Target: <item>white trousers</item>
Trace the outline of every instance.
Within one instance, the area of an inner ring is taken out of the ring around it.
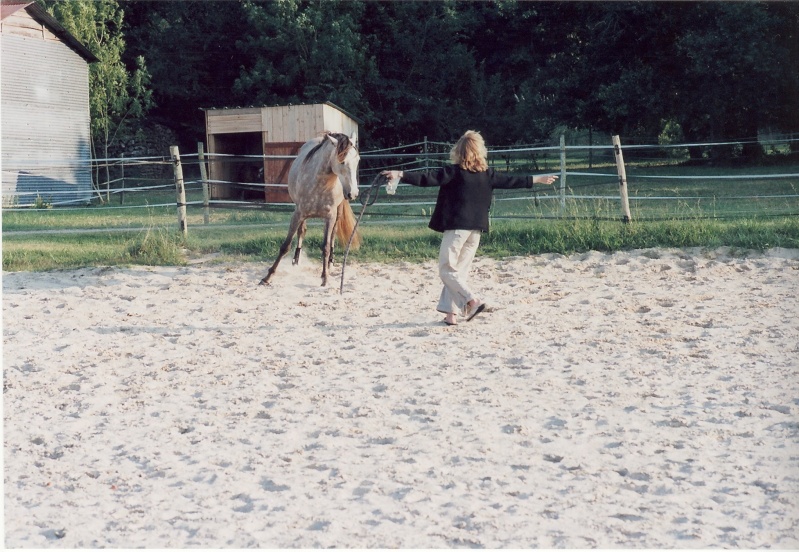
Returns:
[[[444,313],[464,313],[466,304],[475,297],[467,285],[468,274],[480,242],[481,232],[469,230],[450,230],[444,232],[440,249],[439,262],[439,274],[444,286],[440,298],[437,310]]]

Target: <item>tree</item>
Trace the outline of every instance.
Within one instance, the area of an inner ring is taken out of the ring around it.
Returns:
[[[772,3],[768,7],[777,21],[774,32],[774,39],[783,49],[784,54],[777,62],[780,67],[780,75],[777,79],[778,83],[778,95],[773,116],[773,123],[776,128],[784,132],[796,132],[799,127],[799,71],[795,71],[799,64],[799,3],[795,2]],[[799,152],[799,141],[793,141],[790,145],[792,152]]]
[[[364,84],[369,78],[371,66],[361,39],[359,23],[364,7],[362,3],[333,0],[309,2],[297,0],[280,0],[266,3],[246,2],[242,4],[247,24],[236,43],[243,63],[233,89],[237,97],[246,99],[251,104],[302,103],[318,103],[330,101],[362,118],[369,117],[369,105],[364,100]]]
[[[136,56],[144,56],[152,72],[154,97],[160,106],[152,111],[174,130],[188,130],[194,140],[204,135],[200,107],[333,102],[363,120],[362,133],[371,148],[413,142],[425,137],[443,141],[453,140],[467,128],[482,130],[491,143],[535,142],[547,138],[557,126],[623,134],[627,140],[656,141],[666,127],[692,141],[753,139],[759,130],[771,125],[786,131],[796,131],[799,100],[798,44],[799,2],[527,2],[511,0],[468,2],[451,0],[386,2],[335,0],[271,0],[150,2],[124,1],[129,43],[125,59],[134,68]],[[746,146],[744,153],[757,155],[757,147]],[[89,4],[88,0],[77,0],[65,4]]]
[[[122,61],[125,44],[122,28],[124,14],[116,0],[72,0],[65,2],[46,0],[42,4],[68,31],[89,48],[99,61],[90,65],[89,76],[91,131],[93,156],[97,159],[99,151],[104,158],[108,158],[109,147],[126,127],[144,116],[152,104],[152,94],[149,88],[149,77],[143,56],[135,59],[135,69],[129,70]],[[110,180],[108,165],[106,165],[106,180]]]
[[[553,93],[555,84],[562,82],[563,76],[553,76],[546,71],[546,61],[559,46],[563,21],[568,20],[572,6],[568,3],[533,3],[505,0],[492,2],[480,2],[461,4],[462,24],[478,68],[477,78],[472,84],[473,113],[481,115],[480,123],[495,144],[530,143],[546,141],[558,123],[560,98]]]
[[[158,2],[124,1],[125,13],[125,34],[128,44],[124,59],[130,65],[139,55],[145,58],[152,77],[153,100],[156,104],[150,112],[150,117],[171,128],[186,142],[192,144],[204,137],[204,118],[201,108],[220,107],[255,103],[246,97],[233,95],[233,87],[241,69],[247,62],[235,43],[248,26],[240,2],[183,0],[178,2]]]
[[[426,136],[434,140],[453,140],[468,127],[483,131],[484,114],[475,109],[475,94],[485,93],[491,85],[489,71],[478,66],[469,43],[469,28],[464,24],[469,2],[368,2],[363,27],[368,50],[378,74],[367,84],[364,96],[376,114],[372,122],[379,130],[379,141],[387,145],[391,144],[415,142]]]
[[[742,154],[748,158],[762,155],[762,148],[756,141],[759,128],[774,122],[779,111],[779,83],[795,77],[795,67],[789,68],[784,64],[787,54],[775,38],[779,23],[766,6],[756,3],[701,3],[691,6],[684,13],[684,29],[677,41],[675,53],[682,67],[679,93],[672,107],[688,138],[717,141],[739,139],[744,139]],[[715,148],[715,153],[729,156],[729,148]]]
[[[550,81],[548,86],[556,97],[557,116],[566,126],[599,130],[609,134],[622,134],[629,138],[648,139],[658,135],[660,122],[664,115],[663,98],[669,96],[674,83],[670,52],[673,31],[668,6],[655,2],[622,2],[557,5],[559,14],[553,13],[549,21],[562,21],[553,36],[555,43],[544,70]],[[660,78],[660,72],[669,78]]]

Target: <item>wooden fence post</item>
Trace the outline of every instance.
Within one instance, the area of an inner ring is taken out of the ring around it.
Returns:
[[[124,204],[125,188],[125,162],[124,158],[125,156],[124,151],[121,155],[121,188],[120,201],[120,205]]]
[[[209,200],[209,189],[206,166],[204,159],[204,145],[202,142],[198,142],[198,155],[202,184],[204,215],[204,224],[208,225],[210,221]]]
[[[178,146],[170,146],[170,153],[172,158],[176,190],[177,213],[179,228],[185,238],[187,235],[186,204],[186,199],[183,175]]]
[[[631,215],[629,205],[626,171],[623,159],[623,156],[620,143],[620,139],[618,135],[613,135],[612,139],[618,176],[619,177],[620,193],[622,212],[622,220],[625,224],[631,222]]]
[[[565,135],[561,133],[560,140],[560,179],[559,177],[560,185],[560,215],[563,216],[565,212],[565,201],[566,179],[566,158]]]

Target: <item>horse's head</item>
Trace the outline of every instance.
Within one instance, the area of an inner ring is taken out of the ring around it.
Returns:
[[[332,169],[342,184],[344,194],[345,198],[349,200],[357,198],[359,191],[358,187],[357,170],[360,158],[355,142],[355,135],[351,138],[341,134],[328,134],[327,139],[331,141],[335,146],[335,157],[332,162]]]

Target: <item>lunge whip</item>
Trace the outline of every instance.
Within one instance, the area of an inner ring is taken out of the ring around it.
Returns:
[[[340,294],[343,294],[344,278],[346,264],[349,251],[356,232],[362,217],[366,209],[367,205],[371,205],[376,201],[381,181],[388,180],[386,177],[379,173],[378,173],[373,180],[365,196],[361,196],[362,209],[358,216],[351,235],[346,246],[343,258],[341,274]]]

